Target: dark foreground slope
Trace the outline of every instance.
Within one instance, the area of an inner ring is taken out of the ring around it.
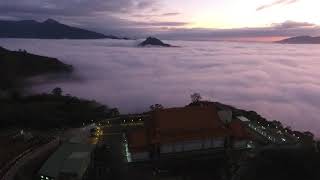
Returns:
[[[241,163],[240,168],[234,175],[234,180],[272,180],[311,180],[318,180],[320,177],[320,153],[315,151],[314,149],[306,148],[281,148],[277,148],[262,150],[256,157]]]
[[[0,89],[9,89],[14,87],[18,83],[26,78],[38,75],[46,74],[51,73],[67,73],[72,72],[73,68],[72,66],[63,63],[57,59],[48,57],[31,54],[25,51],[11,51],[0,47]]]
[[[113,35],[108,36],[103,34],[74,27],[69,26],[58,22],[52,19],[49,19],[43,22],[38,22],[33,20],[13,21],[0,21],[0,38],[24,38],[47,39],[101,39],[105,38],[116,39],[121,39]]]

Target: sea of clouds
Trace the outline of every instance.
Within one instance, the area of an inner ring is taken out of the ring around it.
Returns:
[[[58,58],[65,63],[71,64],[75,67],[74,78],[66,80],[52,81],[42,84],[33,86],[32,90],[38,92],[49,92],[55,87],[62,87],[65,93],[91,99],[95,99],[112,107],[118,107],[121,112],[128,113],[142,112],[148,109],[151,104],[160,103],[167,107],[182,106],[190,102],[190,94],[197,91],[206,99],[230,104],[243,109],[254,110],[271,120],[276,119],[295,129],[311,131],[319,136],[320,132],[320,56],[319,45],[289,45],[266,43],[187,41],[168,41],[172,44],[182,46],[178,48],[151,47],[146,48],[136,47],[139,41],[111,40],[50,40],[18,39],[0,39],[0,46],[13,50],[25,49],[29,52]]]

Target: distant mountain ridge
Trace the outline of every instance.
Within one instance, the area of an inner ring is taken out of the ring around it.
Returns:
[[[290,44],[320,44],[320,37],[303,36],[295,36],[297,37],[293,37],[282,40],[281,41],[277,41],[277,43]]]
[[[10,21],[0,20],[0,38],[24,38],[47,39],[101,39],[105,38],[114,39],[127,39],[111,35],[106,35],[99,33],[79,28],[69,26],[52,19],[48,19],[45,21],[39,22],[32,20]]]
[[[153,46],[168,47],[176,47],[178,46],[173,46],[169,44],[163,43],[161,40],[154,37],[148,37],[148,38],[139,44],[137,45],[141,47],[149,46]]]
[[[162,41],[154,37],[148,37],[147,39],[139,44],[139,46],[145,46],[150,45],[159,46],[166,47],[170,47],[171,45],[163,43]]]

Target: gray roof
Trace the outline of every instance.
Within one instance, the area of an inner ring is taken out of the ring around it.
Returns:
[[[61,172],[71,174],[75,174],[79,177],[83,177],[82,176],[85,172],[90,162],[90,153],[88,152],[73,152],[65,161],[61,170]]]
[[[90,155],[94,148],[94,145],[87,144],[73,143],[64,143],[59,147],[57,151],[56,151],[52,154],[41,168],[38,173],[40,175],[47,176],[52,178],[56,178],[58,177],[60,172],[68,173],[72,173],[78,175],[82,175],[86,169],[90,161]]]
[[[247,118],[243,116],[237,116],[238,119],[244,122],[249,122],[251,121]]]

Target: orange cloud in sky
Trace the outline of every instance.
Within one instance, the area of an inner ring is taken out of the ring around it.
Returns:
[[[257,8],[256,10],[258,11],[268,8],[278,5],[282,5],[280,4],[285,5],[292,4],[298,2],[298,0],[278,0],[270,4],[263,5]]]

